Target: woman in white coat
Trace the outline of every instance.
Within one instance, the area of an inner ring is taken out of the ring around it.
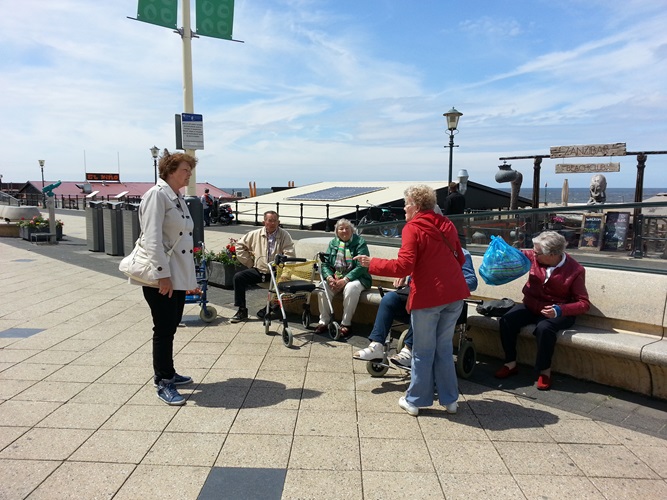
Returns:
[[[185,398],[179,393],[175,386],[192,383],[191,377],[176,374],[173,361],[173,340],[184,310],[186,291],[197,287],[193,255],[193,235],[194,223],[180,190],[187,185],[197,160],[192,156],[181,153],[171,154],[165,149],[159,163],[159,179],[156,185],[146,192],[139,207],[139,219],[142,231],[141,242],[149,257],[154,275],[158,280],[158,287],[143,286],[143,293],[151,311],[153,322],[153,353],[154,382],[159,399],[170,405],[185,405]]]

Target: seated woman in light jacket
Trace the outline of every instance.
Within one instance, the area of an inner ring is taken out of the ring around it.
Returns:
[[[348,219],[339,219],[335,226],[336,237],[330,242],[325,259],[321,266],[322,277],[333,294],[343,293],[343,313],[340,332],[342,337],[349,336],[352,319],[356,310],[361,292],[365,289],[370,288],[372,280],[368,270],[352,259],[359,255],[369,255],[368,247],[364,239],[355,232],[355,228]],[[328,325],[331,320],[331,312],[324,293],[319,293],[318,298],[320,317],[319,323],[316,329],[317,334],[327,332]]]

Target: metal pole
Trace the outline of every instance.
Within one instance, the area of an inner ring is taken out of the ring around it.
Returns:
[[[452,183],[453,158],[454,136],[453,130],[450,130],[449,150],[449,166],[448,179],[448,183]]]
[[[190,8],[190,0],[182,0],[182,7],[183,31],[182,35],[183,49],[183,81],[184,113],[194,113],[193,88],[192,61],[192,55],[191,44],[192,38]],[[189,183],[186,189],[186,195],[191,196],[196,196],[196,168],[191,175]],[[186,149],[185,153],[195,157],[195,150],[190,149]]]
[[[157,158],[154,158],[154,184],[157,184]]]
[[[44,174],[44,167],[45,161],[43,160],[39,160],[40,167],[41,171],[42,191],[42,195],[43,207],[46,208],[46,198],[44,192],[45,185]]]

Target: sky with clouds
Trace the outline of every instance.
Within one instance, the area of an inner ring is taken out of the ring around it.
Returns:
[[[467,2],[437,0],[236,0],[234,38],[245,43],[202,37],[192,39],[194,112],[203,115],[205,148],[198,152],[197,180],[225,188],[247,186],[251,180],[259,187],[341,180],[410,181],[447,180],[450,142],[442,114],[454,106],[462,113],[454,151],[454,177],[461,168],[468,169],[470,180],[493,186],[499,157],[548,154],[551,146],[625,142],[629,151],[667,151],[667,10],[663,0],[481,0]],[[44,159],[46,180],[82,181],[86,172],[119,172],[124,181],[153,180],[152,146],[175,148],[174,115],[184,111],[182,40],[169,29],[127,19],[137,15],[137,0],[103,2],[92,0],[24,0],[16,2],[3,1],[3,27],[0,31],[0,134],[6,146],[0,168],[4,183],[40,179],[39,159]],[[594,163],[610,161],[602,158],[544,159],[541,185],[560,186],[566,176],[571,187],[587,187],[592,174],[555,174],[555,163]],[[622,164],[620,173],[606,173],[609,187],[633,187],[636,180],[636,158],[631,156],[612,158]],[[667,187],[667,155],[649,156],[645,173],[645,187]],[[511,161],[524,175],[523,196],[532,184],[532,160]]]

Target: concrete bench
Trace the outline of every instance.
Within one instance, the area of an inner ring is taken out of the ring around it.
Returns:
[[[665,309],[667,302],[667,276],[594,268],[587,268],[586,282],[592,306],[588,313],[578,317],[573,328],[560,332],[552,365],[554,371],[662,398],[667,398],[667,341],[664,336],[666,322]],[[470,333],[479,352],[503,358],[498,319],[481,316],[471,307],[469,314]],[[472,297],[482,299],[497,299],[508,297],[520,303],[525,278],[500,286],[486,285],[480,277],[478,288]],[[536,347],[532,332],[534,327],[530,324],[521,330],[518,343],[518,362],[530,365],[534,363]],[[477,269],[481,263],[481,256],[472,258]]]
[[[554,371],[628,390],[667,399],[667,339],[664,334],[667,324],[667,276],[627,271],[586,268],[586,282],[592,306],[586,315],[579,316],[573,328],[560,332],[553,360]],[[504,358],[498,330],[498,319],[480,316],[473,307],[469,307],[468,325],[478,353]],[[487,286],[478,274],[479,286],[471,298],[480,299],[499,299],[505,297],[521,302],[525,277],[503,286]],[[354,321],[369,324],[373,322],[381,296],[375,287],[362,293]],[[522,328],[518,343],[518,362],[533,365],[535,357],[535,343],[531,326]],[[327,247],[331,238],[309,238],[296,242],[297,256],[310,258]],[[386,258],[396,258],[398,248],[369,245],[371,256]],[[373,275],[374,284],[391,289],[393,279]],[[482,256],[473,256],[474,268],[479,269]],[[335,301],[335,308],[341,308],[340,301]]]

